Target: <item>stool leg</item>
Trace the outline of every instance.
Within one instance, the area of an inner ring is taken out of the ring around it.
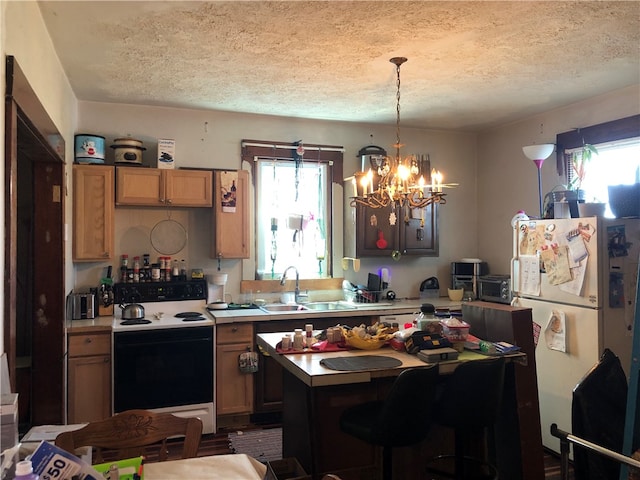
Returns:
[[[464,452],[465,440],[464,435],[460,432],[455,432],[454,436],[455,436],[454,442],[455,444],[455,480],[465,480],[465,463]]]
[[[392,480],[392,451],[392,447],[385,446],[383,449],[383,480]]]

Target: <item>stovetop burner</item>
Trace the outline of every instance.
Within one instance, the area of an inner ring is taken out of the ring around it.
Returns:
[[[114,331],[121,332],[141,330],[148,330],[172,328],[184,328],[213,325],[215,323],[213,319],[208,317],[206,309],[206,300],[201,299],[197,300],[187,300],[155,302],[149,302],[140,304],[145,308],[145,322],[128,323],[126,319],[121,318],[121,309],[117,309],[114,313],[114,320],[113,327]]]
[[[151,323],[151,320],[143,319],[130,319],[120,322],[121,325],[140,325],[147,324]]]

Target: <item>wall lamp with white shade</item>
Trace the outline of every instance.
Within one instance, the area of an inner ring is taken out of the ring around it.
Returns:
[[[553,144],[537,144],[522,147],[524,153],[527,158],[533,161],[537,168],[538,174],[539,207],[540,209],[540,218],[543,218],[543,199],[542,192],[541,169],[544,162],[554,151],[555,145]]]

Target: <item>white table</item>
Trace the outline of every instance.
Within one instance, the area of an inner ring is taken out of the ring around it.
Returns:
[[[227,455],[218,455],[144,464],[144,480],[202,479],[213,480],[263,480],[267,470],[266,466],[255,459],[245,454],[231,454]]]

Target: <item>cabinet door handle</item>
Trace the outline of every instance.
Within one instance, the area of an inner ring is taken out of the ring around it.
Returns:
[[[172,199],[168,199],[167,198],[166,203],[171,204],[172,203]]]
[[[232,327],[232,329],[231,329],[233,333],[235,333],[239,330],[238,329],[237,327]]]
[[[109,363],[110,361],[110,357],[104,357],[104,363]]]
[[[85,343],[90,344],[88,343],[92,343],[92,339],[90,337],[86,337],[88,338],[85,338]]]

